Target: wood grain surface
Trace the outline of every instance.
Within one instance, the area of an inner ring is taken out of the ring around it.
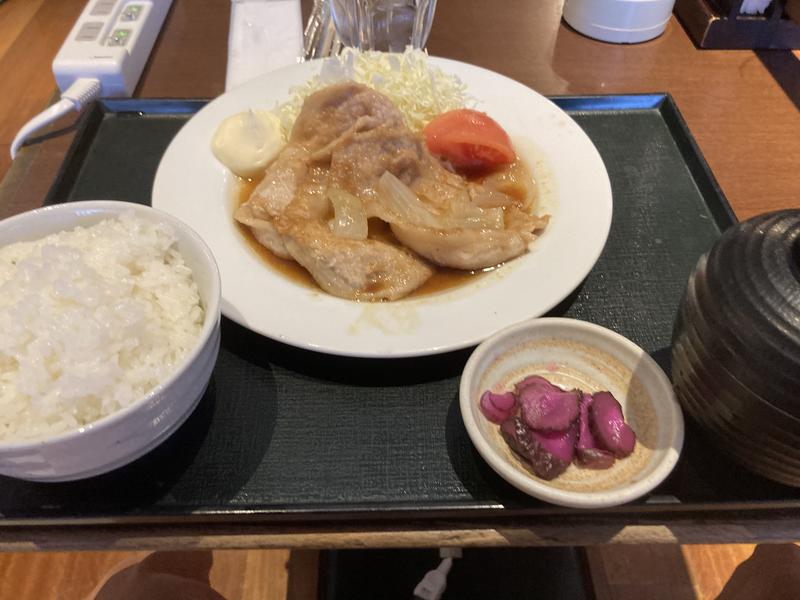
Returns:
[[[115,591],[114,600],[134,600],[136,590],[124,593],[108,584],[109,579],[142,567],[143,560],[149,562],[151,570],[183,574],[206,583],[226,600],[310,600],[317,598],[318,554],[310,551],[260,550],[211,550],[186,552],[88,552],[21,554],[14,553],[0,554],[0,600],[83,600]],[[588,547],[585,554],[596,600],[792,600],[800,597],[800,546],[789,544],[762,546],[742,545],[649,545]]]
[[[291,553],[287,550],[260,551],[256,550],[210,550],[181,552],[77,552],[70,553],[0,554],[0,600],[81,600],[85,599],[142,600],[166,600],[172,596],[154,596],[153,574],[180,575],[191,581],[203,582],[226,600],[311,600],[317,597],[317,553],[300,551]],[[149,591],[144,585],[149,576],[151,583]]]
[[[539,518],[536,523],[512,522],[500,527],[495,520],[484,522],[476,520],[455,525],[451,523],[438,527],[428,521],[417,527],[406,521],[344,521],[335,523],[293,522],[280,525],[262,523],[244,518],[215,522],[188,521],[184,523],[152,523],[96,525],[88,523],[71,525],[38,523],[32,526],[0,526],[0,551],[50,551],[104,549],[118,551],[149,549],[153,550],[301,548],[307,549],[348,548],[471,547],[515,547],[636,544],[769,543],[786,543],[800,540],[800,523],[796,515],[775,513],[752,519],[743,512],[726,516],[718,513],[681,516],[671,519],[664,515],[626,525],[566,513],[550,519]]]
[[[795,544],[763,545],[741,545],[651,546],[645,545],[629,546],[593,547],[586,550],[596,600],[793,600],[800,597],[800,546]]]
[[[603,94],[664,91],[672,94],[739,218],[774,209],[800,206],[800,174],[795,166],[800,149],[800,53],[787,51],[723,51],[697,50],[675,18],[660,38],[638,45],[617,45],[598,42],[582,36],[560,22],[560,1],[496,0],[489,5],[481,0],[440,0],[429,44],[431,54],[468,62],[497,71],[546,94]],[[230,0],[209,0],[201,4],[188,0],[176,0],[136,93],[143,97],[213,97],[223,92]],[[18,123],[42,108],[42,90],[54,90],[46,65],[52,57],[83,1],[43,2],[37,11],[28,5],[29,27],[15,26],[20,31],[0,62],[0,72],[12,76],[13,89],[22,90],[13,100],[7,94],[0,98],[0,115],[17,114],[14,124],[1,124],[0,144],[9,144]],[[24,149],[19,159],[20,169],[0,191],[2,216],[40,205],[70,142],[69,132]],[[45,44],[36,33],[45,19],[50,24]],[[0,9],[7,12],[23,0],[8,0]],[[14,19],[24,22],[25,14]]]
[[[661,38],[641,45],[619,46],[592,41],[560,23],[561,2],[520,0],[440,0],[429,48],[431,53],[486,67],[518,80],[545,94],[601,94],[661,91],[671,92],[739,218],[774,209],[800,206],[800,174],[796,166],[800,148],[800,52],[703,51],[696,49],[674,18]],[[0,5],[0,75],[7,93],[0,95],[0,177],[6,175],[0,188],[0,217],[40,205],[72,138],[67,118],[53,129],[68,129],[25,148],[9,170],[8,146],[19,127],[55,97],[50,62],[86,0],[7,0]],[[619,561],[629,561],[623,571],[630,574],[633,561],[674,582],[675,598],[694,593],[696,598],[716,598],[735,568],[753,553],[753,546],[678,546],[674,542],[723,541],[768,538],[774,541],[797,539],[800,533],[779,521],[765,534],[762,525],[710,531],[689,522],[678,531],[634,526],[602,541],[668,543],[660,546],[606,546],[591,550],[596,565],[605,563],[608,598],[628,598],[614,583]],[[176,0],[136,94],[142,97],[214,97],[224,88],[229,0]],[[350,545],[436,545],[445,542],[485,545],[574,542],[568,532],[465,530],[450,532],[339,533],[267,537],[163,535],[111,539],[100,532],[94,542],[105,547],[256,547]],[[80,598],[97,584],[101,576],[123,560],[140,560],[146,553],[41,553],[0,554],[0,598]],[[229,598],[306,598],[315,581],[315,560],[306,563],[303,578],[288,577],[286,550],[214,550],[210,581]],[[4,549],[40,550],[57,547],[86,547],[87,539],[80,536],[41,539],[36,543],[7,531],[0,538]],[[306,561],[309,555],[293,552],[291,560]]]
[[[11,142],[19,129],[26,121],[46,107],[55,89],[51,66],[52,61],[70,29],[85,4],[85,0],[60,0],[56,2],[41,0],[9,0],[0,5],[0,79],[4,93],[0,94],[0,178],[5,174],[11,163],[9,152]]]

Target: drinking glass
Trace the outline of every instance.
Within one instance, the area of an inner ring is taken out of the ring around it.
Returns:
[[[333,19],[338,36],[343,44],[363,50],[376,50],[394,52],[402,52],[409,45],[415,48],[423,48],[429,35],[437,0],[330,0]]]

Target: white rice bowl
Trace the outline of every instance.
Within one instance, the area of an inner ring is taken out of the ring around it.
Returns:
[[[151,208],[127,203],[98,201],[73,203],[43,208],[0,222],[0,473],[31,479],[48,480],[74,479],[101,473],[131,461],[164,440],[185,420],[199,401],[211,375],[219,345],[219,275],[211,253],[199,237],[180,221]]]
[[[91,226],[56,233],[32,242],[21,242],[0,248],[0,441],[13,441],[41,437],[79,428],[133,403],[166,378],[197,340],[202,324],[203,311],[191,271],[175,247],[175,231],[166,224],[148,222],[130,211]]]

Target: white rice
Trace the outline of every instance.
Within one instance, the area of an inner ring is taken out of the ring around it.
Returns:
[[[133,403],[171,374],[175,366],[196,344],[203,321],[203,311],[192,273],[176,249],[174,232],[169,225],[146,222],[130,212],[90,227],[54,234],[33,242],[22,242],[0,248],[0,442],[29,440],[79,428]]]

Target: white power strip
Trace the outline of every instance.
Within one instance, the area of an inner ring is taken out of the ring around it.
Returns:
[[[80,110],[86,103],[100,96],[115,97],[132,95],[173,0],[90,0],[73,27],[53,62],[53,72],[62,96],[61,100],[29,121],[20,131],[12,143],[11,154],[13,159],[25,139],[33,132],[73,110]]]
[[[173,0],[91,0],[84,9],[53,61],[53,70],[59,90],[65,91],[79,78],[94,78],[99,80],[101,88],[100,96],[132,96],[133,92]]]

